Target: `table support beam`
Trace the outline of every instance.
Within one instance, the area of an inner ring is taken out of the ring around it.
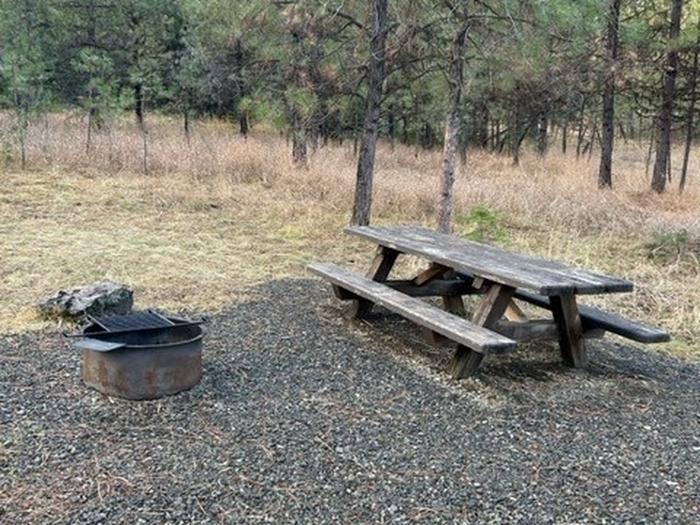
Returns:
[[[379,246],[374,259],[367,273],[367,278],[371,279],[378,282],[382,282],[386,281],[391,271],[400,252],[384,246]],[[373,304],[372,302],[362,298],[353,302],[350,313],[352,318],[359,319],[366,317],[371,311]]]
[[[549,298],[553,316],[559,332],[559,343],[562,359],[569,366],[576,368],[584,368],[588,363],[582,325],[576,302],[576,298],[574,294],[568,295],[552,296]]]
[[[491,284],[481,302],[472,317],[472,322],[488,329],[496,324],[503,315],[510,302],[515,290],[514,288],[499,284]],[[480,364],[483,358],[483,354],[470,349],[459,344],[449,367],[451,375],[456,379],[467,377],[473,374]]]

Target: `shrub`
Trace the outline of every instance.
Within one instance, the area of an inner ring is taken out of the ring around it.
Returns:
[[[480,242],[494,242],[501,243],[506,241],[508,237],[508,232],[505,224],[506,222],[502,214],[483,205],[476,205],[465,213],[458,213],[455,220],[458,231],[462,236],[468,239]]]

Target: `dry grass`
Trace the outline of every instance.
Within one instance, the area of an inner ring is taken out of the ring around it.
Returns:
[[[286,275],[302,275],[304,262],[317,258],[364,266],[368,259],[367,247],[343,237],[341,231],[349,216],[355,167],[350,144],[323,147],[312,155],[307,170],[293,167],[283,136],[260,132],[243,141],[227,123],[213,121],[196,124],[189,146],[177,122],[166,118],[152,119],[150,130],[150,177],[141,175],[141,139],[126,117],[109,132],[98,135],[90,155],[85,153],[83,124],[76,115],[53,115],[30,130],[29,169],[20,173],[5,146],[6,165],[0,176],[0,295],[0,326],[9,332],[40,327],[31,304],[59,288],[107,277],[136,287],[138,304],[169,308],[212,311],[237,299],[253,283]],[[544,160],[526,154],[520,167],[512,167],[508,158],[474,151],[457,184],[458,233],[468,234],[476,229],[493,242],[631,278],[639,285],[634,295],[606,298],[605,303],[621,312],[667,326],[679,338],[667,348],[690,356],[700,335],[698,266],[693,247],[700,236],[698,183],[691,179],[687,194],[652,195],[647,188],[642,147],[622,146],[616,156],[615,191],[599,192],[595,187],[596,163],[552,152]],[[374,211],[375,222],[433,223],[441,153],[382,145],[379,152]],[[651,259],[646,245],[684,230],[689,234],[678,242],[679,255]],[[690,176],[698,172],[700,160],[692,157]],[[486,222],[470,211],[476,207],[486,214]]]

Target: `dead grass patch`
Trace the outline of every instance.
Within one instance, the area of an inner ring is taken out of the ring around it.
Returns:
[[[287,275],[304,275],[303,264],[318,257],[364,268],[370,256],[368,246],[342,236],[351,205],[355,167],[350,144],[327,145],[312,154],[307,169],[294,168],[284,138],[270,132],[242,139],[225,123],[211,121],[197,124],[188,145],[176,121],[166,118],[151,119],[151,176],[141,175],[140,139],[136,128],[126,119],[98,137],[89,155],[85,152],[83,127],[78,116],[54,115],[32,131],[29,150],[30,168],[23,174],[10,164],[0,174],[0,227],[0,326],[9,332],[44,326],[35,316],[32,304],[59,288],[108,277],[136,288],[138,305],[212,311],[240,297],[253,284]],[[700,238],[700,195],[693,181],[686,195],[648,193],[641,148],[626,147],[617,156],[614,191],[597,191],[594,163],[553,152],[543,159],[528,154],[517,168],[507,158],[480,151],[471,152],[457,183],[457,211],[470,219],[457,223],[457,234],[474,235],[472,212],[477,206],[497,215],[499,232],[488,241],[630,278],[639,285],[634,295],[603,298],[602,303],[624,314],[667,326],[678,339],[665,348],[691,355],[700,332],[698,264],[689,258],[659,261],[649,257],[643,246],[661,232],[685,231],[692,242]],[[379,223],[405,222],[433,224],[441,153],[385,144],[380,147],[374,199],[374,220]],[[419,268],[418,260],[408,260],[403,267],[405,272]],[[691,174],[700,167],[696,154],[692,155]]]

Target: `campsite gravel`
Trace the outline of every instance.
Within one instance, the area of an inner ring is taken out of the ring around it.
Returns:
[[[204,352],[204,378],[195,389],[160,400],[137,403],[106,397],[81,385],[79,357],[55,331],[0,337],[0,524],[378,523],[697,523],[700,515],[700,365],[610,341],[592,343],[590,370],[574,371],[561,366],[555,347],[527,348],[510,356],[487,359],[478,377],[456,383],[443,371],[451,349],[427,347],[415,327],[391,314],[360,323],[347,322],[325,286],[305,278],[272,281],[251,291],[247,299],[212,317]]]

